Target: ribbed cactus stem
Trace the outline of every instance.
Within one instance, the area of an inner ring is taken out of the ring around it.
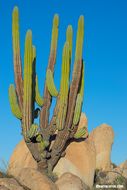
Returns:
[[[35,137],[38,133],[38,125],[36,124],[32,124],[29,130],[28,132],[27,130],[27,138],[30,138],[28,139]]]
[[[14,68],[15,79],[16,89],[17,97],[19,104],[20,109],[22,110],[23,102],[23,87],[22,72],[21,59],[20,52],[20,48],[19,31],[19,18],[18,7],[14,7],[12,17],[12,31],[13,47],[13,52]]]
[[[36,48],[33,44],[32,46],[32,50],[33,54],[32,52],[33,60],[33,62],[36,58]]]
[[[84,17],[82,16],[81,15],[78,21],[78,28],[77,33],[76,46],[75,57],[75,61],[81,60],[82,58],[82,50],[83,46],[84,32]]]
[[[29,30],[28,29],[26,36],[25,43],[25,47],[24,64],[24,88],[23,105],[23,132],[25,138],[27,134],[27,132],[32,124],[32,68],[33,56],[32,39],[32,32]]]
[[[54,16],[53,23],[52,33],[51,44],[51,51],[49,52],[56,51],[57,47],[58,31],[59,19],[59,17],[56,13]]]
[[[51,70],[52,74],[54,74],[54,67],[56,60],[57,43],[58,39],[58,32],[59,18],[57,14],[54,17],[53,21],[52,34],[51,41],[50,54],[49,59],[48,66],[47,68]],[[48,84],[45,84],[44,91],[44,105],[42,111],[41,109],[40,118],[40,128],[43,129],[41,128],[46,128],[48,124],[49,109],[51,104],[51,100],[52,98],[48,90],[47,85]],[[45,135],[46,137],[46,134]]]
[[[72,40],[73,36],[73,30],[71,25],[70,24],[67,28],[66,35],[66,40],[69,44],[69,45],[70,59],[72,55],[72,44],[73,38]]]
[[[53,74],[51,70],[49,69],[47,69],[46,78],[46,83],[48,90],[51,95],[51,96],[55,96],[55,98],[58,94],[58,92],[55,86],[54,81]]]
[[[77,125],[80,119],[81,110],[82,106],[82,97],[80,93],[77,95],[75,110],[74,112],[73,123],[75,125]]]
[[[9,98],[11,109],[11,110],[14,115],[15,116],[19,119],[22,119],[22,114],[19,107],[17,100],[17,98],[14,85],[10,85],[9,90]]]
[[[84,89],[84,84],[85,86],[84,82],[84,78],[85,66],[85,62],[83,62],[82,67],[82,73],[81,80],[80,91],[79,92],[82,98],[82,102],[83,101]]]
[[[37,104],[41,107],[43,106],[43,99],[40,94],[39,89],[38,78],[36,74],[36,82],[35,86],[36,84],[35,89],[35,99]]]
[[[12,22],[13,20],[12,25],[12,30],[13,44],[13,48],[14,56],[17,52],[18,54],[20,50],[19,37],[19,20],[18,7],[14,7],[12,17]]]
[[[62,62],[62,67],[61,80],[59,96],[59,109],[56,121],[57,127],[58,130],[62,130],[64,128],[64,124],[67,110],[67,103],[68,97],[69,81],[70,66],[69,55],[69,44],[70,43],[66,42],[63,49]]]
[[[74,136],[75,139],[77,139],[85,137],[86,131],[87,131],[87,127],[85,126],[80,129],[78,129]]]
[[[84,64],[82,64],[82,70],[81,81],[80,88],[79,92],[77,96],[75,109],[74,113],[73,122],[74,125],[77,125],[80,119],[81,112],[82,108],[83,97],[84,91]]]

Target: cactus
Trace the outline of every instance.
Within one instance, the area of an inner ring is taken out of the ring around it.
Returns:
[[[29,149],[33,157],[37,162],[39,171],[43,168],[50,177],[53,178],[52,172],[54,167],[62,155],[67,145],[70,141],[68,140],[84,137],[87,128],[78,129],[78,125],[80,118],[82,108],[84,87],[84,68],[82,56],[83,47],[84,31],[84,17],[81,15],[78,22],[77,37],[76,41],[75,58],[72,75],[72,81],[70,81],[70,67],[72,59],[72,44],[73,30],[71,25],[68,26],[66,32],[66,40],[63,48],[62,61],[60,88],[58,91],[55,86],[54,75],[54,70],[56,58],[58,35],[59,16],[57,14],[54,16],[52,30],[51,42],[48,65],[47,67],[45,84],[44,88],[43,99],[41,96],[39,90],[38,78],[36,72],[36,49],[32,42],[32,34],[31,29],[27,31],[25,40],[24,61],[24,72],[22,75],[22,65],[20,55],[19,30],[19,22],[18,9],[16,6],[13,11],[12,26],[13,48],[14,66],[15,82],[15,86],[10,84],[9,93],[9,97],[12,113],[21,121],[22,131],[23,136],[27,146]],[[56,97],[56,106],[55,104],[53,115],[49,122],[49,111],[52,101],[52,97]],[[39,117],[39,124],[34,123],[36,117]],[[36,102],[40,108],[36,107]],[[52,142],[55,135],[54,144]]]

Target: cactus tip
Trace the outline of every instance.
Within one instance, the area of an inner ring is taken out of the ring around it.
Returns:
[[[84,16],[82,14],[79,18],[78,24],[83,27],[84,27]]]
[[[28,28],[26,35],[30,37],[32,37],[32,31],[29,29]]]
[[[18,7],[16,6],[14,6],[13,11],[13,13],[18,13]]]
[[[53,21],[53,25],[57,27],[59,24],[59,16],[60,15],[56,14],[55,13]]]

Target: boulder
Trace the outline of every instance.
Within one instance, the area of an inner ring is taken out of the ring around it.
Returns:
[[[90,187],[92,187],[94,179],[94,176],[96,164],[96,159],[95,148],[93,143],[89,138],[84,141],[80,142],[72,142],[67,148],[65,158],[61,158],[58,163],[54,169],[54,171],[58,176],[59,177],[66,172],[69,172],[81,178],[84,183],[86,184]]]
[[[123,169],[122,170],[122,174],[126,179],[127,177],[127,160],[124,161],[124,162],[119,165],[119,168]]]
[[[127,169],[124,169],[122,173],[122,174],[127,180]]]
[[[0,190],[8,190],[8,188],[6,188],[6,187],[2,185],[1,187],[0,185]]]
[[[46,176],[35,169],[31,168],[24,168],[24,170],[23,168],[17,177],[17,180],[23,185],[27,187],[31,190],[58,190],[57,186],[48,178]]]
[[[127,160],[126,160],[118,166],[121,168],[122,169],[127,169]]]
[[[85,113],[81,113],[81,115],[79,123],[78,128],[81,128],[85,126],[88,126],[88,121],[86,116]]]
[[[64,173],[56,182],[57,187],[58,185],[59,190],[89,190],[89,187],[83,183],[81,179],[75,175],[70,173]]]
[[[96,169],[109,170],[111,167],[111,161],[110,159],[112,146],[114,139],[114,133],[112,127],[106,124],[103,124],[93,130],[90,134],[89,138],[94,142],[96,151]]]
[[[7,173],[10,175],[15,176],[13,177],[17,177],[22,169],[25,168],[32,168],[37,169],[37,164],[35,160],[33,158],[31,154],[24,141],[23,139],[16,147],[10,159]]]
[[[0,178],[0,189],[3,190],[23,190],[25,189],[21,186],[19,184],[15,179],[11,178]]]

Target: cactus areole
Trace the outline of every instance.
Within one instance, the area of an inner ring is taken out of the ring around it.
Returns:
[[[33,157],[38,164],[38,169],[43,172],[46,172],[47,175],[53,179],[54,176],[52,171],[54,167],[57,163],[60,158],[64,155],[66,148],[70,141],[84,137],[86,130],[87,125],[80,129],[78,129],[78,126],[81,114],[83,100],[84,84],[84,64],[82,56],[84,35],[84,17],[80,15],[78,22],[76,42],[75,55],[74,64],[72,74],[72,79],[70,82],[70,70],[72,55],[72,46],[73,30],[71,24],[67,28],[66,35],[66,39],[65,43],[63,47],[62,58],[60,89],[58,90],[55,85],[54,76],[54,68],[56,60],[57,47],[58,35],[59,17],[56,13],[53,19],[51,42],[50,51],[47,69],[43,96],[40,95],[38,83],[38,78],[36,72],[36,48],[33,44],[32,39],[32,31],[30,30],[27,31],[25,40],[24,57],[24,72],[22,72],[22,67],[20,51],[19,20],[19,15],[18,8],[14,7],[12,15],[12,27],[13,49],[14,71],[15,81],[15,85],[11,84],[9,88],[9,96],[10,104],[12,112],[21,122],[22,134],[27,145]],[[51,105],[52,97],[56,97],[56,104],[53,111],[51,119],[49,123],[49,110]],[[33,121],[39,116],[39,124],[37,124]],[[35,102],[37,106],[37,109],[35,106]]]

